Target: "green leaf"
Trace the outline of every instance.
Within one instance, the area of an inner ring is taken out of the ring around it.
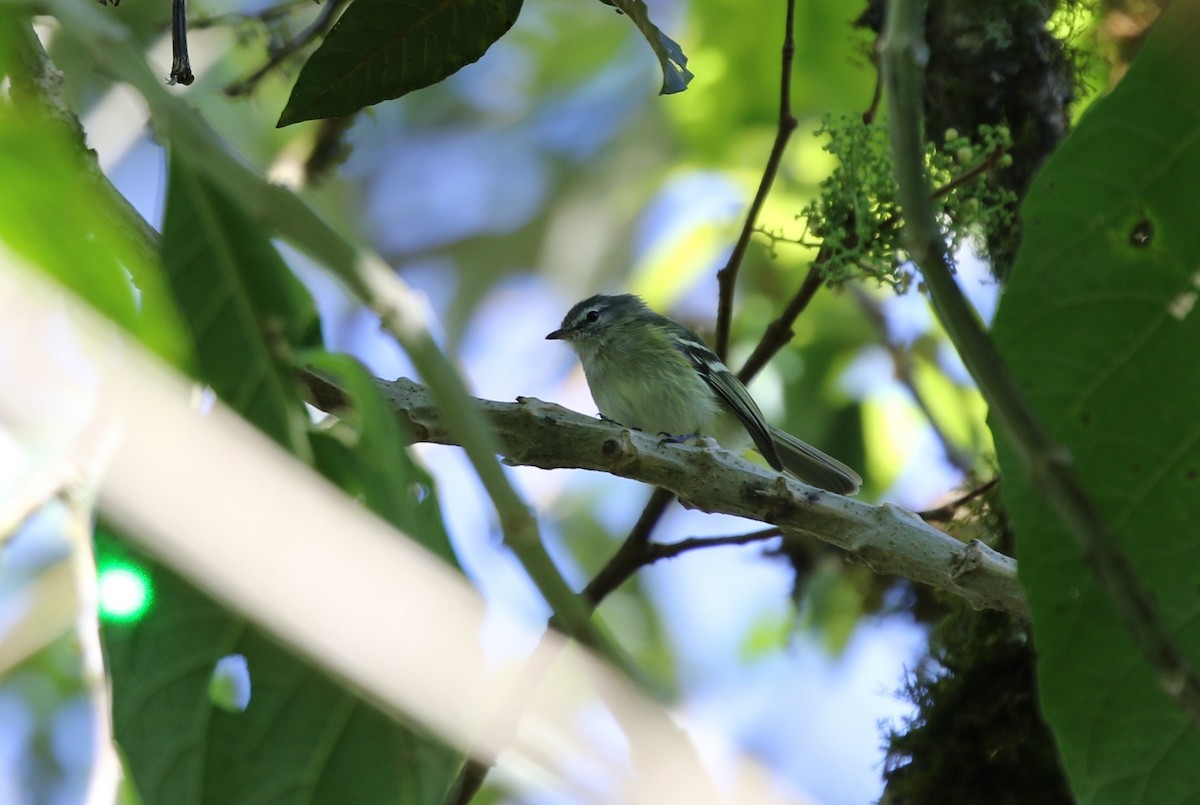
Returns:
[[[522,6],[521,0],[357,0],[346,10],[314,54],[306,62],[277,125],[281,127],[305,120],[349,115],[369,105],[396,98],[439,81],[478,60],[514,23]]]
[[[643,0],[600,0],[618,9],[630,19],[646,39],[660,62],[663,73],[663,84],[659,94],[671,94],[684,91],[694,76],[686,67],[688,60],[681,47],[650,21],[648,9]]]
[[[87,172],[83,150],[60,127],[38,117],[27,115],[0,101],[0,172],[5,187],[0,194],[0,248],[9,249],[66,287],[171,364],[181,366],[189,362],[189,339],[167,290],[162,265],[158,263],[151,244],[138,241],[138,229],[122,210],[111,208],[112,196],[102,192],[101,179]]]
[[[102,634],[112,687],[114,733],[145,803],[395,803],[436,805],[453,779],[462,758],[428,735],[397,723],[317,669],[289,653],[243,619],[232,614],[174,574],[108,536],[98,535],[97,556],[142,563],[155,587],[155,605],[147,616],[135,624],[105,623]],[[245,656],[252,684],[248,707],[242,713],[227,712],[211,702],[207,691],[217,660],[232,653]]]
[[[347,356],[311,351],[303,356],[304,363],[333,378],[348,392],[353,408],[337,412],[340,421],[334,428],[312,434],[315,463],[324,475],[348,493],[362,500],[371,510],[453,566],[457,565],[443,522],[432,478],[407,453],[412,439],[406,437],[393,411],[386,405],[374,380],[357,361]]]
[[[1200,497],[1200,378],[1200,307],[1193,307],[1200,293],[1196,256],[1200,250],[1200,50],[1200,5],[1180,2],[1167,11],[1138,58],[1111,96],[1097,103],[1042,172],[1024,207],[1024,242],[995,323],[995,339],[1044,422],[1069,450],[1090,494],[1117,533],[1134,568],[1151,591],[1180,648],[1196,663],[1200,660],[1198,597]],[[1179,802],[1200,799],[1200,736],[1163,693],[1084,563],[1079,549],[1028,482],[1012,450],[1001,444],[1005,499],[1017,533],[1021,575],[1032,605],[1042,701],[1076,794],[1082,803]]]
[[[265,235],[225,193],[191,168],[181,156],[172,154],[161,251],[175,298],[192,334],[198,357],[198,379],[209,385],[224,402],[271,437],[298,455],[307,455],[307,419],[291,374],[292,349],[319,345],[319,319],[308,292],[288,269]]]

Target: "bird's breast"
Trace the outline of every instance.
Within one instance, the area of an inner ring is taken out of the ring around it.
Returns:
[[[712,435],[712,423],[722,410],[720,402],[704,380],[689,367],[685,366],[666,372],[646,371],[636,372],[616,371],[609,361],[594,361],[590,371],[585,371],[594,400],[601,414],[625,426],[653,434],[689,435],[693,434]]]

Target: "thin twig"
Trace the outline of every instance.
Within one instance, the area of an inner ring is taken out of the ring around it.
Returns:
[[[187,38],[186,0],[172,0],[171,7],[172,11],[171,32],[173,59],[168,81],[170,85],[181,84],[186,86],[195,82],[188,53]]]
[[[779,536],[783,533],[776,526],[747,534],[702,538],[692,538],[670,543],[645,542],[634,548],[627,547],[631,544],[628,539],[585,589],[584,595],[593,606],[598,606],[606,597],[625,583],[640,569],[663,559],[670,559],[690,551],[726,545],[742,545]]]
[[[673,500],[673,496],[661,489],[656,489],[652,495],[627,538],[628,541],[644,545],[648,543],[653,529],[665,510]]]
[[[503,746],[511,744],[521,720],[561,651],[562,643],[554,639],[555,630],[549,626],[521,669],[520,675],[483,728],[477,744],[483,746]],[[467,760],[457,777],[443,797],[442,805],[468,805],[479,791],[494,765],[494,761],[486,762],[468,755]]]
[[[748,211],[742,230],[726,264],[717,274],[719,290],[718,307],[713,348],[723,361],[728,351],[734,293],[737,275],[749,245],[758,218],[778,171],[787,144],[798,123],[791,110],[791,97],[792,68],[795,49],[793,28],[794,22],[795,0],[787,0],[784,42],[782,48],[779,122],[775,140],[768,158],[759,187]]]
[[[871,100],[868,107],[862,115],[863,124],[870,125],[874,123],[883,94],[883,73],[880,69],[879,52],[879,38],[877,37],[872,46],[870,57],[871,61],[876,67],[876,80]]]
[[[634,527],[618,549],[584,589],[583,596],[593,606],[597,606],[612,592],[624,583],[644,562],[650,550],[650,535],[666,509],[677,498],[673,493],[662,488],[656,488]]]
[[[675,494],[656,487],[639,520],[619,549],[580,595],[586,606],[593,609],[641,568],[654,561],[655,544],[648,541],[650,534],[663,512],[675,499]],[[549,642],[544,636],[524,667],[511,693],[486,726],[485,732],[489,739],[482,742],[488,745],[501,745],[511,742],[521,716],[529,704],[557,655],[548,653]],[[442,802],[446,805],[467,805],[481,788],[492,765],[476,760],[469,760]],[[557,625],[552,618],[546,634],[550,635]]]
[[[822,285],[823,275],[820,266],[823,260],[823,250],[818,255],[801,285],[778,317],[768,325],[754,350],[737,374],[742,383],[747,383],[785,346],[789,343],[794,335],[792,327],[799,316],[806,308]]]
[[[782,536],[781,529],[773,527],[743,534],[709,537],[694,537],[670,543],[655,543],[651,545],[644,566],[665,559],[671,559],[692,551],[724,546],[740,546],[755,543]]]
[[[326,0],[326,4],[322,12],[308,28],[296,37],[289,40],[273,51],[265,64],[245,78],[226,86],[224,91],[227,95],[235,97],[250,93],[265,76],[304,49],[316,39],[324,35],[332,28],[338,17],[338,13],[350,0]]]
[[[621,548],[634,544],[641,546],[628,554],[630,560],[606,565],[613,570],[608,577],[597,576],[582,595],[591,607],[597,607],[608,594],[615,590],[642,568],[663,559],[670,559],[692,551],[721,546],[750,544],[782,536],[779,528],[773,527],[745,534],[687,539],[672,543],[636,543],[628,539]],[[526,710],[558,655],[553,642],[547,639],[553,632],[553,622],[524,666],[510,694],[483,730],[487,737],[479,742],[484,745],[503,745],[511,742],[522,713]],[[444,805],[467,805],[479,791],[492,767],[484,762],[469,760],[443,800]],[[665,499],[668,504],[675,497],[671,495]],[[663,493],[663,489],[655,489],[656,494]]]
[[[286,0],[284,2],[268,7],[256,13],[234,12],[196,18],[191,21],[190,26],[191,30],[196,30],[254,22],[263,24],[286,17],[302,7],[312,7],[312,0]]]
[[[995,169],[1006,152],[1005,148],[1001,146],[994,149],[979,163],[932,192],[930,198],[935,199],[945,196],[966,185],[983,175]]]
[[[904,236],[910,256],[922,272],[938,317],[979,387],[999,425],[1018,452],[1025,467],[1078,544],[1098,583],[1133,641],[1156,674],[1161,688],[1190,719],[1194,727],[1200,727],[1200,676],[1174,640],[1153,597],[1133,569],[1108,521],[1087,493],[1073,465],[1070,452],[1052,438],[1014,380],[1003,359],[955,281],[935,214],[929,201],[930,187],[925,167],[922,110],[922,87],[929,46],[924,41],[925,4],[920,0],[892,0],[881,50],[889,102],[889,120],[900,201],[905,220]]]
[[[937,508],[916,513],[925,522],[948,522],[954,519],[961,507],[994,489],[1000,483],[1001,477],[997,476],[954,500]]]

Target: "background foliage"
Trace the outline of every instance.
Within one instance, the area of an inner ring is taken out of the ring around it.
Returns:
[[[10,84],[0,108],[0,241],[73,290],[363,504],[470,576],[494,604],[542,621],[549,612],[497,538],[498,527],[472,476],[449,450],[410,451],[369,377],[412,373],[412,366],[300,232],[306,221],[245,176],[214,175],[204,147],[231,148],[255,176],[297,188],[331,230],[363,236],[438,311],[442,343],[482,396],[503,400],[529,393],[592,410],[569,357],[540,340],[575,299],[624,288],[708,333],[715,307],[715,271],[725,263],[777,131],[783,9],[718,0],[616,4],[465,2],[432,3],[425,18],[379,3],[265,6],[204,1],[189,8],[195,84],[170,90],[199,116],[139,80],[143,56],[165,77],[169,7],[132,3],[106,9],[60,0],[34,28],[20,3],[0,15],[0,69]],[[930,3],[927,100],[931,160],[955,243],[963,286],[987,318],[998,290],[979,251],[1007,281],[995,336],[1041,414],[1072,451],[1093,493],[1193,657],[1195,401],[1190,187],[1196,186],[1196,11],[1186,5],[1044,168],[1017,220],[1013,208],[1086,101],[1120,76],[1157,11],[1148,4],[1082,6],[1028,1],[964,15],[959,3]],[[606,601],[598,615],[662,692],[826,801],[872,801],[883,784],[866,780],[875,742],[862,766],[820,767],[846,713],[819,711],[811,667],[855,678],[877,648],[895,670],[881,685],[907,689],[922,711],[894,728],[886,776],[892,801],[922,801],[922,790],[1014,801],[1025,790],[1058,802],[1069,788],[1082,801],[1184,801],[1195,794],[1194,730],[1169,704],[1110,616],[1083,563],[1001,444],[1002,493],[950,508],[948,530],[1017,552],[1034,611],[1033,626],[956,611],[909,683],[899,669],[917,662],[913,647],[955,603],[847,563],[829,549],[722,549],[645,571]],[[96,543],[102,556],[137,562],[153,581],[157,599],[144,620],[104,626],[117,738],[144,801],[441,801],[461,758],[412,724],[398,724],[166,568],[134,555],[111,528]],[[985,406],[914,288],[904,297],[867,279],[819,292],[754,390],[774,421],[864,471],[866,498],[931,510],[995,472]],[[905,275],[885,139],[843,121],[873,109],[872,47],[883,4],[798,3],[791,108],[799,123],[740,274],[731,357],[744,358],[813,266],[830,268],[822,247],[837,231],[854,233],[838,258],[892,282]],[[515,471],[564,573],[579,587],[598,571],[638,516],[645,491],[613,479]],[[254,694],[243,714],[216,709],[205,695],[213,663],[233,653],[249,657]],[[294,374],[298,366],[315,366],[348,389],[353,408],[316,425]],[[30,743],[10,764],[27,790],[54,791],[69,764]],[[38,678],[63,678],[63,642],[10,671],[5,690],[24,707]],[[663,539],[749,530],[747,524],[671,512],[657,534]],[[10,437],[13,488],[38,451]],[[15,555],[6,566],[8,591],[38,574]],[[30,731],[54,732],[48,703]],[[984,716],[1006,700],[1015,723]],[[943,763],[948,740],[966,757]],[[500,651],[515,663],[524,646]]]

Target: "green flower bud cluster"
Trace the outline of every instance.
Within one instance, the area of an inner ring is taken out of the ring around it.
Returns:
[[[826,281],[832,285],[867,276],[902,293],[910,287],[913,275],[901,242],[902,218],[895,192],[894,172],[885,126],[864,124],[858,116],[826,117],[815,135],[829,138],[824,150],[836,156],[839,166],[821,183],[819,196],[800,212],[806,226],[805,244],[820,248]],[[934,192],[934,205],[944,232],[948,254],[954,255],[967,243],[984,259],[988,233],[1012,226],[1015,207],[1014,195],[988,180],[989,175],[1011,165],[1011,139],[1006,128],[985,126],[969,137],[951,129],[945,132],[941,145],[930,143],[926,150],[926,162]]]

